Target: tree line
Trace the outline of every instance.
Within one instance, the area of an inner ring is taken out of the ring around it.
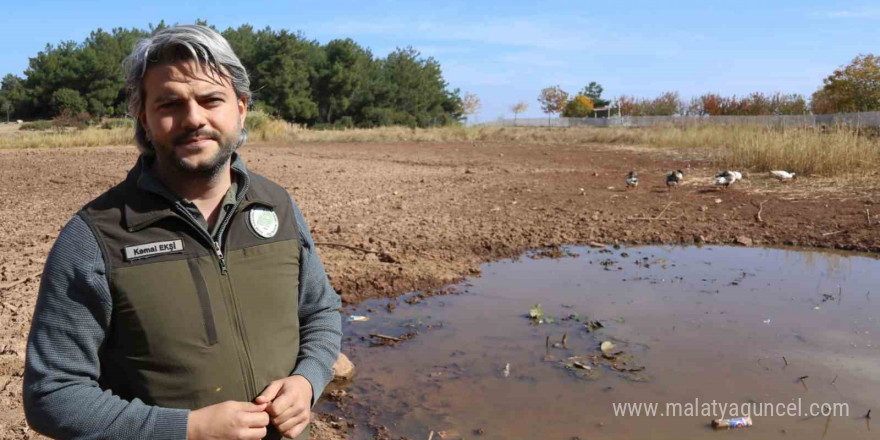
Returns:
[[[559,114],[564,117],[599,117],[619,114],[624,116],[745,116],[822,114],[852,112],[880,111],[880,56],[869,54],[856,57],[849,65],[839,68],[823,80],[823,85],[808,99],[802,95],[777,93],[767,94],[757,92],[742,96],[725,96],[715,93],[707,93],[693,98],[685,103],[675,91],[666,92],[654,98],[643,98],[620,94],[615,103],[601,98],[603,87],[594,81],[572,96],[558,85],[542,89],[538,97],[542,111],[548,115]],[[515,117],[528,109],[528,103],[521,101],[510,107]]]
[[[466,109],[458,89],[451,90],[443,77],[440,64],[431,57],[425,58],[412,47],[399,48],[385,57],[377,57],[351,39],[335,39],[323,45],[298,33],[268,28],[258,30],[247,24],[221,31],[249,73],[255,108],[288,121],[312,126],[369,127],[392,125],[423,127],[447,125],[459,122],[466,112],[474,111],[472,105]],[[106,116],[124,116],[127,112],[124,89],[125,75],[121,63],[138,41],[168,26],[163,22],[145,29],[114,28],[109,33],[101,29],[94,31],[81,43],[69,41],[47,46],[30,60],[23,78],[13,74],[6,74],[0,83],[0,111],[19,119],[51,118],[64,114],[82,114],[94,118]]]

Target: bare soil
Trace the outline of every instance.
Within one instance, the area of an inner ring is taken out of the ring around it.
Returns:
[[[478,272],[482,262],[515,256],[527,249],[591,243],[659,244],[732,243],[755,245],[821,247],[880,252],[880,192],[874,175],[859,182],[814,178],[784,184],[758,174],[723,192],[711,187],[712,176],[719,171],[707,161],[657,153],[643,148],[595,145],[539,145],[488,143],[379,143],[375,144],[307,144],[286,146],[250,145],[241,151],[250,169],[282,184],[296,197],[306,217],[332,283],[346,304],[356,304],[368,298],[388,297],[413,290],[436,288]],[[121,180],[137,158],[134,146],[117,147],[0,151],[0,268],[0,440],[39,437],[26,426],[21,407],[21,390],[26,341],[43,263],[60,229],[81,206]],[[674,169],[685,170],[684,184],[671,193],[665,187],[665,174]],[[640,172],[641,186],[625,191],[624,175],[632,169]]]

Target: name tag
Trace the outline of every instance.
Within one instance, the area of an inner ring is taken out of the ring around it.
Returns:
[[[183,244],[182,240],[175,240],[171,241],[165,241],[125,247],[125,256],[128,261],[156,256],[158,255],[174,253],[178,253],[183,251]]]

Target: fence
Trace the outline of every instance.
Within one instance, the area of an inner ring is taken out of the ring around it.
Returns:
[[[478,125],[501,126],[547,127],[574,127],[583,126],[606,127],[635,127],[670,126],[725,125],[748,125],[789,127],[804,126],[819,126],[846,125],[854,127],[880,127],[880,111],[873,112],[845,113],[817,115],[778,115],[756,116],[614,116],[606,118],[532,118],[502,119],[483,123]]]

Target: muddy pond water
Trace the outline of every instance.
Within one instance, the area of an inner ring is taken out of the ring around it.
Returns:
[[[413,438],[441,438],[554,439],[880,438],[880,421],[872,430],[869,409],[880,419],[880,263],[870,256],[797,250],[705,246],[698,247],[567,248],[572,255],[564,258],[524,258],[483,265],[481,275],[450,288],[453,294],[438,296],[412,294],[393,300],[371,301],[345,311],[346,315],[368,315],[369,321],[346,321],[343,349],[358,367],[356,379],[345,388],[345,397],[327,398],[317,410],[339,415],[354,423],[352,438]],[[754,426],[721,432],[713,431],[709,422],[734,410],[751,412]],[[658,404],[655,415],[620,413],[624,404]],[[530,311],[539,303],[544,315],[530,320]],[[604,353],[599,346],[606,341],[615,344]],[[405,339],[398,343],[383,336]]]

